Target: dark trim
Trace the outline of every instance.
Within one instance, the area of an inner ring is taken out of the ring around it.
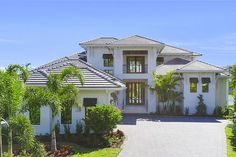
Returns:
[[[201,77],[202,83],[202,84],[209,83],[211,83],[211,79],[208,77],[203,77],[202,79]]]
[[[190,78],[189,81],[190,79],[190,83],[198,83],[198,81],[199,83],[198,78]]]
[[[113,59],[113,55],[111,54],[103,54],[103,59]]]
[[[125,50],[124,52],[123,50],[123,55],[130,55],[134,54],[143,55],[147,55],[148,53],[148,51],[146,50]]]

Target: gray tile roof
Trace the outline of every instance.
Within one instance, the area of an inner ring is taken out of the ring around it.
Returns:
[[[134,35],[123,39],[119,39],[111,37],[103,37],[85,42],[80,43],[81,46],[108,46],[112,47],[117,46],[138,46],[136,47],[145,46],[157,46],[161,48],[162,50],[160,54],[163,55],[177,55],[175,54],[184,55],[192,55],[199,56],[202,54],[197,53],[187,50],[168,45],[164,43],[138,35]]]
[[[80,45],[104,45],[109,44],[113,42],[119,40],[117,38],[111,37],[102,37],[100,38],[99,38],[85,42],[80,43]]]
[[[189,55],[194,55],[198,56],[202,54],[198,53],[187,50],[181,48],[173,47],[175,46],[166,45],[165,43],[165,45],[161,52],[159,53],[162,55],[174,55],[178,54]]]
[[[226,70],[220,67],[218,67],[214,65],[208,64],[208,63],[197,60],[191,61],[192,62],[185,60],[185,62],[182,58],[181,60],[176,58],[168,62],[163,64],[164,65],[157,66],[156,71],[157,75],[164,75],[171,71],[174,71],[182,73],[183,72],[210,72],[225,73],[226,71]],[[178,61],[179,61],[179,63],[175,62]]]
[[[139,46],[148,45],[152,46],[157,45],[155,46],[159,45],[159,46],[164,44],[158,41],[153,40],[148,38],[136,35],[135,35],[133,36],[132,36],[122,39],[115,41],[109,44],[109,45],[113,46],[124,45],[132,45]]]
[[[79,54],[76,54],[71,56],[62,58],[44,65],[31,71],[31,74],[26,84],[32,86],[46,86],[47,78],[47,76],[51,73],[59,73],[63,69],[70,66],[75,66],[80,68],[84,75],[85,80],[85,84],[82,86],[78,78],[70,78],[67,83],[72,83],[74,84],[81,89],[95,89],[93,88],[106,89],[114,88],[117,89],[124,89],[125,85],[117,78],[93,67],[89,64],[79,59]]]
[[[212,65],[208,63],[202,61],[196,60],[193,61],[185,65],[178,69],[179,72],[186,72],[190,71],[192,72],[196,71],[199,72],[197,71],[204,72],[222,72],[226,70],[222,68],[214,65]]]

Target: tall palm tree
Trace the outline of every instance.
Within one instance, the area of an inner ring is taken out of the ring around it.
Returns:
[[[78,78],[82,85],[84,84],[84,78],[82,73],[79,68],[75,67],[67,67],[60,72],[62,73],[54,74],[53,73],[48,76],[47,86],[45,88],[37,87],[28,87],[25,96],[26,100],[25,105],[26,103],[26,109],[29,110],[34,107],[49,106],[52,112],[51,131],[51,151],[54,152],[57,150],[56,142],[55,121],[55,116],[59,115],[60,112],[68,105],[74,105],[79,106],[79,99],[78,95],[79,93],[79,89],[73,84],[68,83],[68,79],[72,77],[74,77]]]
[[[1,88],[0,95],[0,103],[1,113],[2,111],[0,118],[2,118],[2,116],[6,116],[5,117],[9,124],[9,122],[16,117],[19,112],[20,112],[23,100],[24,92],[25,91],[24,84],[27,80],[29,76],[29,72],[28,68],[29,64],[25,65],[27,66],[14,65],[10,65],[5,71],[0,71],[0,90]],[[12,125],[9,125],[8,130],[8,157],[12,157]]]

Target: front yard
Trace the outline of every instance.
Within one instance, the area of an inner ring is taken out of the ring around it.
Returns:
[[[228,157],[236,157],[236,144],[235,140],[236,141],[235,139],[236,137],[233,136],[232,127],[228,126],[227,126],[225,130],[226,131],[227,141],[227,153]]]

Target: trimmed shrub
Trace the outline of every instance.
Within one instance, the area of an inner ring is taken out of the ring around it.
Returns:
[[[205,103],[204,102],[203,95],[200,94],[198,97],[199,100],[198,105],[196,108],[197,112],[196,110],[196,115],[200,116],[204,116],[207,115],[207,107]]]
[[[89,109],[86,115],[85,122],[86,126],[93,131],[94,131],[95,134],[105,134],[109,133],[115,129],[117,125],[122,119],[122,115],[120,110],[113,105],[97,105],[97,106],[89,108]]]

